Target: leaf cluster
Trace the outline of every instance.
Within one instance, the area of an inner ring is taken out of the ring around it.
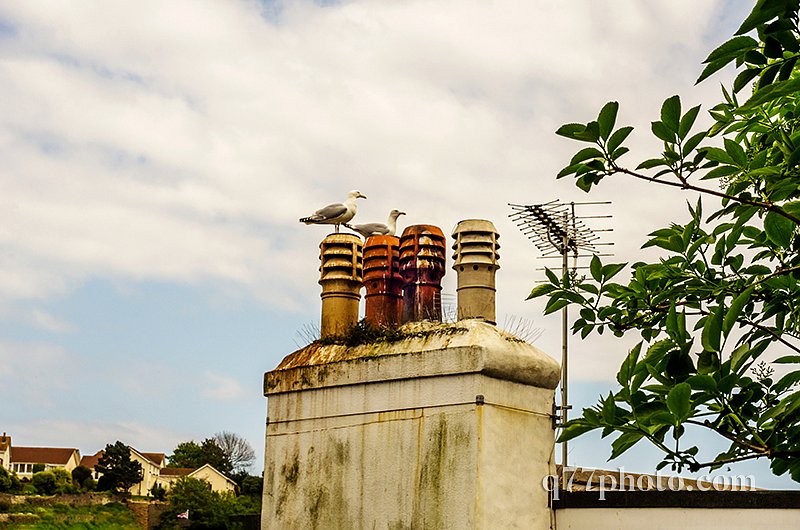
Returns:
[[[546,314],[572,304],[580,308],[571,330],[582,337],[608,330],[618,336],[637,332],[640,341],[625,357],[617,377],[620,387],[564,426],[561,441],[600,428],[603,435],[620,434],[611,444],[614,459],[644,438],[664,452],[660,466],[694,470],[754,458],[768,458],[775,474],[789,473],[800,482],[800,346],[800,235],[800,95],[798,0],[759,0],[735,36],[710,53],[698,83],[731,63],[741,70],[730,91],[723,88],[723,101],[709,110],[714,123],[708,130],[693,131],[701,107],[695,106],[684,112],[678,95],[664,100],[658,120],[651,122],[651,133],[663,143],[662,152],[630,169],[619,160],[629,150],[623,145],[633,128],[616,126],[619,104],[608,102],[592,122],[564,124],[556,134],[590,145],[579,150],[557,177],[574,176],[577,186],[587,192],[607,177],[620,174],[661,185],[676,187],[711,197],[716,209],[704,216],[701,200],[689,205],[689,219],[652,232],[643,246],[661,249],[660,260],[631,264],[627,282],[612,281],[628,264],[604,264],[595,256],[587,276],[547,274],[548,282],[535,288],[529,297],[547,296]],[[699,447],[681,445],[687,426],[710,430],[730,441],[730,447],[707,463],[699,459]],[[737,95],[750,85],[753,93],[741,104]]]

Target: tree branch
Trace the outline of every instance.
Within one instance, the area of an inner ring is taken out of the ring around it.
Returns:
[[[715,190],[701,187],[690,184],[684,179],[680,182],[675,182],[658,180],[612,164],[611,168],[616,172],[623,173],[636,178],[650,182],[655,182],[661,184],[711,195],[737,202],[742,204],[759,207],[776,213],[790,220],[797,225],[800,225],[800,219],[786,212],[775,204],[744,199]]]

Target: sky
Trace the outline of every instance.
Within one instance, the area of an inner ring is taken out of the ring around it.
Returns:
[[[339,2],[212,0],[0,2],[0,426],[17,445],[77,447],[88,455],[119,439],[143,451],[171,452],[180,441],[201,440],[225,429],[247,437],[262,461],[266,400],[262,394],[262,374],[304,343],[319,321],[318,245],[329,229],[302,225],[296,220],[358,188],[369,199],[359,202],[358,222],[382,221],[393,207],[407,212],[400,224],[435,224],[448,233],[461,218],[492,219],[501,235],[501,268],[497,277],[499,325],[523,328],[545,352],[560,358],[559,318],[542,316],[543,303],[523,301],[547,263],[511,221],[507,204],[561,201],[614,201],[607,207],[583,207],[586,214],[614,215],[602,223],[604,241],[614,242],[612,261],[632,261],[651,254],[638,250],[648,232],[685,215],[686,194],[615,177],[588,196],[556,175],[580,146],[553,134],[561,123],[591,120],[606,100],[620,101],[619,123],[635,125],[630,160],[649,158],[659,147],[647,132],[665,97],[680,93],[685,107],[719,100],[719,82],[731,82],[732,70],[694,87],[704,56],[731,35],[750,7],[744,0],[486,1],[355,0]],[[570,371],[576,410],[613,388],[615,371],[630,344],[602,337],[571,341]],[[653,470],[658,455],[637,446],[628,457],[608,464],[609,444],[589,437],[574,444],[572,460],[581,465]],[[445,276],[444,294],[455,294],[455,274]],[[760,485],[782,486],[759,467]]]

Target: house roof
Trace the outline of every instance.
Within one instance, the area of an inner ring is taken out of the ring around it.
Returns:
[[[47,464],[66,465],[74,454],[79,454],[78,450],[74,448],[55,448],[33,447],[26,447],[12,446],[11,457],[11,462],[18,463],[38,463]]]
[[[187,476],[197,470],[194,468],[183,468],[165,467],[160,470],[160,474],[164,476]]]
[[[165,453],[160,453],[140,452],[140,454],[159,466],[160,467],[164,465],[165,459]]]
[[[93,455],[89,455],[81,457],[80,465],[88,468],[93,469],[97,464],[99,459],[102,455],[104,451],[99,451]]]
[[[236,482],[231,479],[209,464],[205,464],[199,468],[195,469],[190,475],[190,476],[195,474],[205,468],[208,468],[234,486],[236,486]]]

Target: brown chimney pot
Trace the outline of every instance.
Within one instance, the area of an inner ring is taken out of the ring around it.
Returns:
[[[405,229],[400,239],[400,272],[404,280],[403,293],[403,322],[427,320],[442,322],[441,300],[441,281],[445,273],[446,254],[445,249],[445,237],[441,229],[432,225],[412,225]]]

